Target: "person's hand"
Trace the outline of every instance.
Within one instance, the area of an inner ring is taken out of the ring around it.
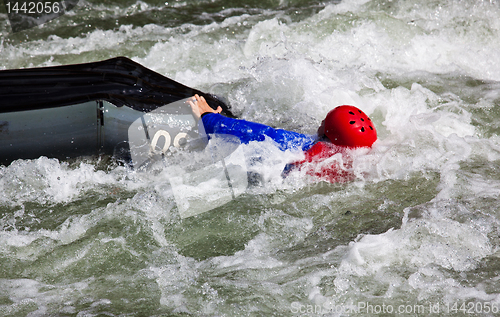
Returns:
[[[196,94],[194,96],[190,98],[187,102],[191,107],[193,114],[198,121],[203,113],[221,113],[222,109],[220,106],[215,110],[210,107],[203,96],[198,96],[200,95]]]

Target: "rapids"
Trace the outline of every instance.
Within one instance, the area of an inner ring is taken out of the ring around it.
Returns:
[[[165,169],[139,173],[107,157],[61,161],[43,157],[33,160],[18,160],[7,166],[0,166],[0,316],[267,316],[466,315],[495,316],[500,308],[500,201],[500,5],[499,1],[419,0],[360,0],[324,1],[308,0],[224,1],[220,0],[126,1],[81,0],[72,11],[40,26],[12,34],[5,9],[0,12],[0,69],[5,69],[87,62],[123,55],[181,83],[222,97],[241,118],[304,133],[314,133],[327,111],[340,104],[352,104],[362,109],[375,123],[380,137],[371,151],[357,150],[353,167],[357,180],[344,184],[316,183],[296,173],[283,180],[279,174],[288,157],[267,144],[245,148],[260,153],[263,181],[221,207],[181,220]]]

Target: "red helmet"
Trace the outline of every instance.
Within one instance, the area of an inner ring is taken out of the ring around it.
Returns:
[[[377,140],[377,135],[376,130],[371,120],[364,112],[353,106],[345,105],[334,108],[329,112],[318,130],[319,137],[325,135],[333,144],[342,146],[355,147],[371,147],[373,143]]]

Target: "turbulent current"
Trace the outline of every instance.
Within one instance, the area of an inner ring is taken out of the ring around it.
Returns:
[[[70,12],[43,25],[13,33],[4,7],[0,13],[0,69],[6,69],[84,63],[122,55],[188,86],[222,97],[238,117],[297,132],[314,133],[327,112],[339,104],[353,104],[372,118],[380,137],[371,150],[354,152],[353,170],[357,179],[343,184],[316,182],[296,173],[284,179],[280,175],[286,157],[268,143],[246,146],[261,155],[261,183],[251,185],[234,200],[197,216],[181,218],[165,169],[139,173],[109,157],[72,159],[65,161],[44,157],[32,160],[19,160],[0,168],[0,316],[357,316],[498,315],[500,310],[500,123],[500,5],[499,1],[421,0],[354,0],[332,1],[301,0],[231,1],[214,0],[156,1],[81,0]]]

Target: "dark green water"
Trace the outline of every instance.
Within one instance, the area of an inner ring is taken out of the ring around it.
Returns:
[[[107,158],[80,159],[64,162],[52,159],[20,160],[0,168],[0,316],[305,316],[430,315],[495,316],[500,308],[499,226],[500,158],[499,120],[500,92],[500,9],[498,1],[292,1],[81,1],[72,12],[36,28],[12,34],[5,12],[0,17],[0,65],[3,69],[94,61],[122,55],[189,86],[223,96],[239,117],[305,133],[313,133],[329,109],[340,104],[355,104],[373,118],[380,137],[371,152],[357,153],[354,165],[357,180],[344,184],[314,183],[297,174],[283,180],[278,167],[285,160],[267,144],[262,151],[264,182],[220,207],[194,217],[181,219],[165,170],[139,174]]]

